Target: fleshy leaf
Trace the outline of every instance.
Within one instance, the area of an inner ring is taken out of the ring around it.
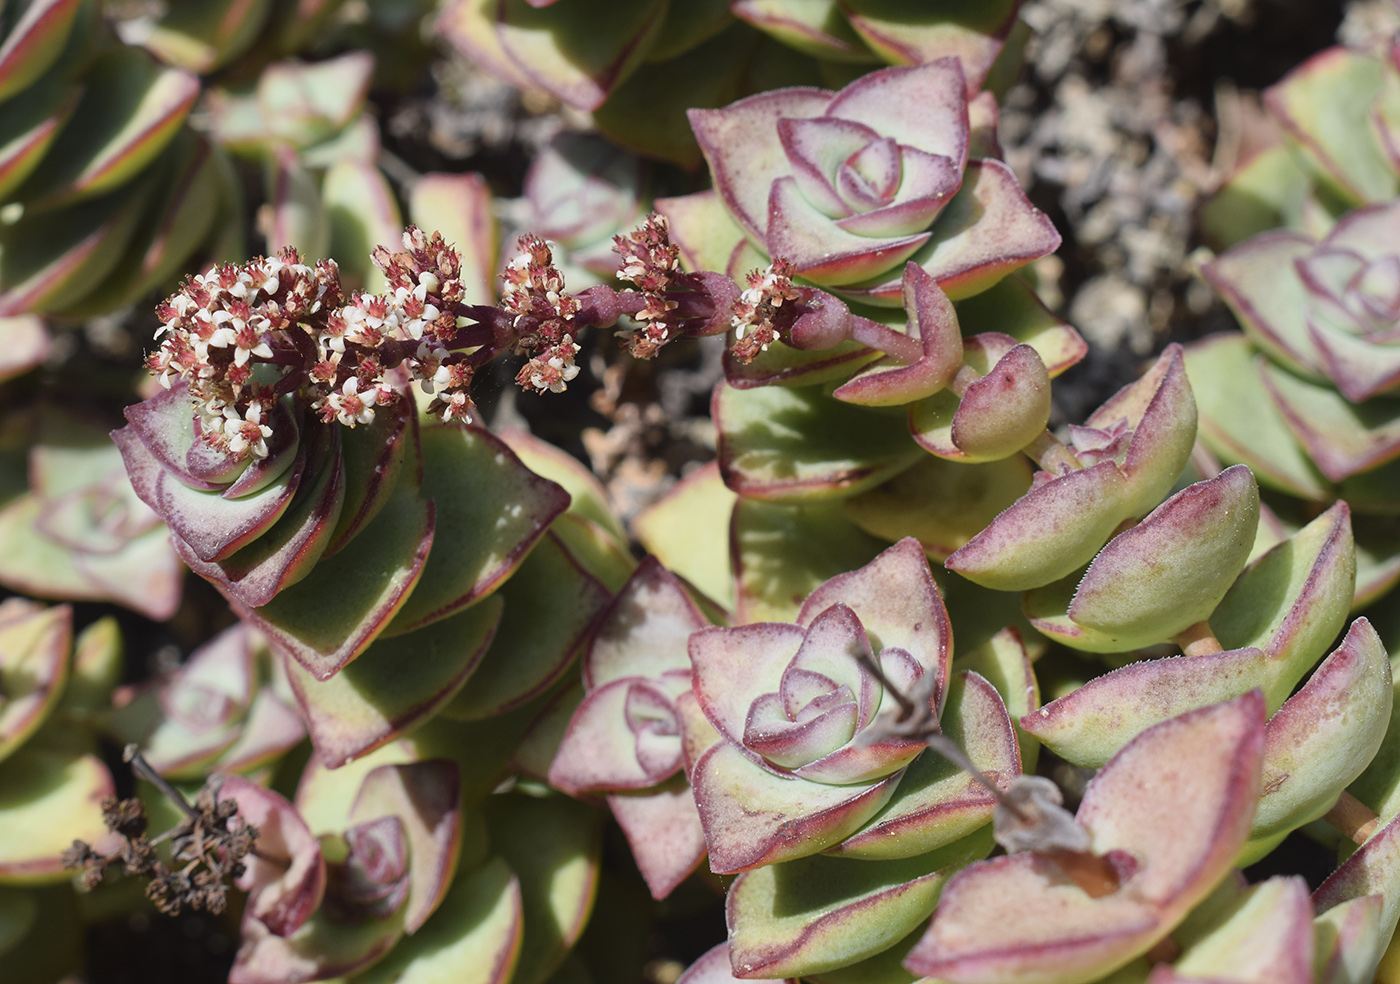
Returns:
[[[377,748],[442,708],[463,686],[479,666],[497,631],[503,606],[499,599],[487,599],[483,603],[412,633],[377,640],[354,661],[326,681],[319,681],[295,659],[287,662],[287,674],[309,728],[319,759],[333,768]]]
[[[871,785],[831,786],[776,775],[755,764],[727,740],[710,748],[696,763],[691,779],[709,847],[711,871],[730,873],[814,854],[846,838],[868,820],[889,800],[902,774],[898,772]]]
[[[1249,828],[1258,791],[1263,741],[1263,696],[1253,693],[1236,700],[1183,715],[1146,730],[1109,762],[1090,784],[1076,818],[1090,834],[1095,852],[1126,851],[1136,864],[1116,892],[1093,899],[1050,862],[1033,853],[1011,855],[973,865],[955,877],[945,889],[930,930],[905,960],[910,970],[955,982],[995,980],[1074,984],[1094,980],[1149,949],[1224,877]],[[1022,919],[1006,920],[1006,899],[1017,898]],[[1154,776],[1151,795],[1142,795],[1143,776]]]
[[[631,524],[636,536],[648,553],[656,557],[664,567],[682,577],[727,610],[735,608],[734,583],[729,544],[730,525],[737,496],[724,485],[717,463],[711,462],[691,472],[634,518]]]
[[[988,525],[996,517],[1030,489],[1032,469],[1024,457],[1016,456],[982,464],[961,464],[930,456],[876,487],[843,501],[846,515],[865,532],[890,540],[912,534],[931,558],[941,562]]]
[[[69,652],[72,645],[72,610],[67,606],[46,607],[17,597],[11,597],[0,604],[0,711],[0,761],[14,753],[43,722],[55,707],[69,674]]]
[[[398,943],[384,959],[355,978],[357,984],[507,984],[517,959],[523,931],[523,916],[519,881],[505,861],[498,857],[456,878],[435,913],[414,935]]]
[[[443,713],[457,720],[472,720],[499,714],[527,703],[554,683],[572,663],[585,636],[609,598],[599,582],[579,567],[552,534],[546,534],[499,592],[506,606],[494,641],[472,677],[471,686],[457,695]],[[538,607],[542,598],[549,598],[549,618],[542,618]]]
[[[367,774],[351,808],[350,819],[354,824],[366,823],[382,817],[396,817],[402,824],[410,855],[409,892],[404,914],[404,930],[411,935],[421,928],[446,894],[456,868],[461,845],[462,819],[459,811],[458,774],[454,763],[441,759],[406,764],[381,766]]]
[[[288,937],[304,924],[320,906],[326,888],[327,869],[319,844],[293,806],[282,796],[240,776],[225,776],[220,787],[220,799],[231,799],[238,804],[239,815],[250,825],[258,828],[258,847],[271,861],[256,854],[250,855],[244,873],[235,881],[239,888],[250,893],[245,922],[255,920],[275,936]],[[276,862],[283,857],[290,863],[284,866]]]
[[[541,984],[562,961],[586,925],[596,888],[601,844],[601,818],[598,811],[563,797],[536,798],[518,795],[492,796],[486,806],[492,846],[506,860],[519,878],[524,918],[524,935],[512,984]]]
[[[421,495],[434,500],[436,518],[434,544],[420,584],[404,604],[390,628],[391,633],[409,631],[450,615],[487,595],[509,577],[554,518],[568,506],[568,495],[561,487],[528,471],[503,442],[482,429],[435,426],[421,430],[424,473]]]
[[[0,884],[34,884],[65,881],[72,876],[62,868],[62,855],[76,838],[96,844],[108,836],[99,808],[102,800],[117,791],[107,768],[96,755],[55,752],[26,747],[0,763]]]
[[[997,800],[974,778],[932,751],[926,751],[907,767],[896,791],[884,808],[862,829],[826,852],[830,855],[863,859],[885,859],[905,857],[941,849],[990,823]],[[1021,772],[1015,731],[997,692],[983,677],[971,672],[954,681],[939,721],[944,734],[965,751],[975,766],[992,782],[1004,785]]]
[[[900,418],[833,401],[818,389],[769,386],[745,390],[723,385],[716,389],[712,410],[720,431],[718,452],[721,470],[727,485],[742,495],[766,500],[800,502],[833,496],[847,496],[872,487],[911,465],[923,453],[908,440]]]
[[[726,905],[731,960],[734,970],[745,977],[815,974],[865,959],[893,945],[927,918],[934,908],[943,885],[954,872],[991,851],[990,830],[985,830],[939,849],[898,860],[859,860],[814,856],[768,865],[742,874],[732,883]]]
[[[698,867],[707,850],[702,826],[691,789],[683,776],[677,776],[646,791],[614,793],[607,797],[608,804],[626,837],[634,859],[654,899],[664,899]]]
[[[734,506],[731,534],[732,553],[735,559],[737,590],[735,618],[738,624],[771,620],[785,621],[794,618],[807,595],[825,580],[866,563],[880,552],[884,545],[848,520],[840,502],[788,507],[741,497]]]

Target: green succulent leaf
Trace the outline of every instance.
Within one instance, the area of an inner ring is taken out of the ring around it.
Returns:
[[[669,570],[683,578],[728,611],[735,608],[734,576],[730,552],[730,526],[738,496],[724,485],[717,463],[711,462],[687,475],[632,520],[632,528],[643,547]]]
[[[847,518],[840,502],[790,506],[741,498],[734,505],[731,538],[736,574],[735,621],[739,623],[793,620],[808,594],[827,579],[865,564],[880,552],[884,544],[861,530]]]
[[[508,578],[547,529],[551,521],[568,506],[568,494],[556,484],[529,472],[502,441],[482,429],[434,426],[421,429],[424,470],[422,495],[434,500],[436,520],[434,543],[420,586],[411,595],[389,629],[391,633],[409,631],[456,612],[486,596]]]
[[[609,599],[608,591],[572,559],[554,534],[547,534],[498,593],[504,602],[504,615],[490,648],[472,676],[469,687],[460,692],[442,712],[457,721],[491,717],[526,704],[554,684],[573,663],[590,627]],[[549,618],[540,617],[541,599],[548,598]]]
[[[63,869],[61,856],[77,838],[96,844],[108,835],[98,806],[103,798],[115,794],[115,787],[106,766],[95,755],[24,748],[0,763],[0,884],[35,884],[64,881],[71,877]]]
[[[417,933],[400,942],[384,960],[353,978],[355,984],[508,984],[517,959],[523,930],[521,885],[507,863],[498,857],[456,879],[436,911]]]
[[[993,845],[989,828],[935,850],[904,859],[876,861],[814,856],[765,866],[742,874],[731,887],[726,906],[730,928],[730,953],[735,970],[745,976],[770,978],[820,973],[868,958],[892,946],[925,920],[935,907],[942,887],[953,873],[990,852]]]
[[[410,633],[376,640],[355,660],[326,681],[320,681],[297,661],[289,660],[285,667],[321,761],[333,767],[361,756],[391,740],[442,709],[459,692],[480,665],[500,623],[503,602],[494,597],[449,618]]]
[[[492,844],[518,877],[524,918],[523,938],[512,984],[541,984],[562,962],[586,925],[596,889],[601,845],[601,816],[596,810],[561,796],[539,797],[511,794],[491,798],[486,809]]]

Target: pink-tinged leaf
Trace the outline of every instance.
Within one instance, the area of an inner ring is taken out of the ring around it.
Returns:
[[[1242,984],[1313,984],[1314,931],[1312,907],[1306,882],[1298,877],[1273,877],[1245,891],[1225,909],[1214,914],[1213,924],[1198,934],[1186,935],[1187,926],[1173,936],[1184,952],[1171,966],[1159,964],[1149,979],[1149,984],[1225,979]]]
[[[709,848],[711,871],[731,873],[816,853],[845,839],[879,810],[892,794],[902,773],[896,773],[871,785],[833,786],[780,776],[755,764],[735,745],[723,741],[702,754],[690,777]]]
[[[825,853],[836,856],[864,859],[888,859],[906,857],[936,850],[969,835],[990,822],[997,801],[977,780],[930,750],[910,764],[889,802],[865,827]],[[940,721],[944,733],[966,752],[975,766],[993,782],[1003,786],[1021,772],[1016,734],[999,694],[978,673],[965,673],[953,684]]]
[[[786,46],[815,58],[838,62],[869,63],[877,61],[851,28],[834,0],[818,3],[802,0],[730,0],[729,11],[736,17],[760,29]]]
[[[970,161],[961,187],[930,229],[931,240],[909,259],[923,267],[954,301],[982,292],[1014,270],[1055,250],[1062,240],[1049,219],[1029,202],[1009,168],[997,160]],[[846,284],[837,292],[850,299],[882,306],[898,306],[900,281],[888,278],[865,284]]]
[[[456,695],[479,666],[497,631],[503,606],[498,599],[488,599],[481,604],[413,633],[377,640],[354,661],[323,682],[293,659],[286,663],[287,673],[320,760],[333,768],[380,747],[437,712]]]
[[[411,469],[404,469],[395,492],[376,518],[331,561],[316,566],[308,576],[280,593],[270,604],[260,609],[239,609],[239,615],[264,632],[275,649],[296,659],[319,680],[328,679],[366,649],[378,636],[418,582],[433,543],[434,517],[432,504],[420,499]]]
[[[299,487],[305,468],[305,442],[298,460],[275,480],[259,491],[239,499],[227,499],[219,494],[190,488],[169,471],[161,471],[149,493],[139,474],[132,474],[133,484],[138,494],[161,516],[197,559],[208,562],[224,560],[271,529],[288,509]]]
[[[374,74],[375,60],[371,52],[360,50],[315,62],[274,62],[260,73],[257,85],[257,106],[262,118],[272,130],[276,141],[290,144],[292,148],[306,148],[343,129],[362,109]]]
[[[1400,349],[1354,334],[1345,328],[1324,323],[1315,317],[1309,319],[1309,332],[1324,365],[1326,373],[1345,398],[1356,405],[1393,389],[1400,381]]]
[[[1400,419],[1388,401],[1379,400],[1360,406],[1350,403],[1330,385],[1303,380],[1272,365],[1264,365],[1263,370],[1264,385],[1289,426],[1323,475],[1336,483],[1387,463],[1400,455]]]
[[[974,865],[954,878],[945,889],[931,928],[905,961],[911,971],[962,984],[996,981],[1054,984],[1077,984],[1098,978],[1145,951],[1166,934],[1225,876],[1249,829],[1258,792],[1264,733],[1264,702],[1259,692],[1183,715],[1146,730],[1109,762],[1091,782],[1075,819],[1090,833],[1095,852],[1124,851],[1134,864],[1116,892],[1093,899],[1052,863],[1033,853],[1006,856]],[[1020,919],[1006,919],[1007,899],[1015,899]]]
[[[960,172],[967,164],[968,124],[964,72],[955,59],[946,58],[914,66],[885,68],[861,76],[834,96],[825,111],[825,116],[860,121],[884,137],[892,137],[901,144],[950,159]]]
[[[802,119],[822,116],[834,93],[814,88],[785,88],[747,97],[720,109],[691,109],[687,115],[710,168],[716,191],[732,215],[755,242],[765,242],[769,221],[769,189],[777,179],[791,173],[792,167],[782,144],[777,125],[780,119]]]
[[[207,479],[200,475],[211,470],[202,465],[210,457],[201,450],[194,459],[201,467],[199,476],[190,467],[190,459],[197,443],[191,399],[184,381],[175,381],[169,390],[160,390],[151,398],[126,408],[124,412],[129,426],[113,433],[113,439],[123,451],[128,471],[133,473],[133,484],[137,481],[134,473],[173,471],[190,487],[203,491],[221,491],[237,473],[231,466]],[[143,481],[142,485],[149,488],[149,495],[154,496],[154,481]],[[126,449],[131,441],[137,443],[130,454]],[[152,469],[142,459],[151,458]]]
[[[1261,484],[1303,498],[1318,500],[1332,496],[1332,487],[1314,465],[1265,389],[1255,358],[1263,359],[1244,334],[1232,332],[1213,335],[1194,343],[1186,348],[1186,363],[1197,405],[1200,441],[1221,458],[1250,465]]]
[[[85,93],[46,158],[56,166],[36,172],[25,188],[25,193],[50,205],[103,194],[129,181],[167,146],[188,114],[201,89],[198,78],[188,72],[160,66],[139,49],[121,46],[99,58],[86,74]]]
[[[643,790],[665,780],[681,767],[682,748],[681,725],[673,706],[674,695],[661,688],[667,685],[689,689],[688,672],[653,682],[641,677],[621,677],[591,691],[575,711],[549,770],[549,782],[554,787],[576,796],[592,791]],[[634,705],[645,701],[650,712],[644,720],[638,720]]]
[[[218,584],[246,607],[260,607],[270,602],[279,592],[307,575],[325,552],[342,509],[345,487],[343,461],[339,450],[341,429],[321,429],[306,438],[306,472],[315,477],[297,487],[297,492],[279,520],[249,544],[213,563],[205,562],[181,539],[175,540],[184,560],[196,573]]]
[[[1016,342],[1028,344],[1038,353],[1051,378],[1055,378],[1082,360],[1088,351],[1087,343],[1074,329],[1048,309],[1025,280],[1020,275],[1011,275],[981,293],[957,302],[956,309],[958,321],[969,336],[992,332],[1008,336]]]
[[[730,385],[740,389],[747,389],[769,385],[802,386],[848,379],[852,372],[883,357],[883,353],[869,345],[853,340],[846,340],[831,348],[803,349],[776,341],[749,363],[740,362],[733,356],[732,348],[726,348],[724,358],[725,376]],[[742,277],[747,270],[760,269],[766,264],[761,261],[756,265],[743,264],[748,268],[736,270],[736,275]]]
[[[199,74],[208,74],[242,54],[258,37],[268,20],[269,0],[219,0],[219,2],[164,10],[141,34],[140,44],[163,61]]]
[[[737,978],[731,964],[728,941],[713,947],[692,964],[680,977],[675,984],[739,984],[744,980],[753,980],[753,978]],[[781,984],[797,984],[796,980],[792,978],[782,979]]]
[[[326,886],[326,867],[318,842],[292,804],[279,794],[240,776],[223,776],[218,797],[234,801],[243,820],[258,829],[258,854],[250,854],[245,861],[245,872],[234,881],[238,888],[251,894],[246,916],[260,923],[275,936],[288,937],[303,925],[320,905]]]
[[[1016,14],[1019,5],[1011,0],[999,0],[956,8],[941,7],[930,9],[918,3],[888,3],[881,0],[843,0],[842,7],[855,31],[886,61],[896,64],[916,64],[956,57],[966,78],[967,98],[976,95],[1002,49],[1008,33],[1017,21]]]
[[[1122,461],[1122,473],[1127,480],[1129,516],[1140,516],[1155,508],[1180,476],[1190,457],[1196,435],[1196,407],[1185,368],[1183,348],[1174,342],[1165,349],[1150,369],[1137,381],[1123,388],[1086,420],[1086,427],[1111,428],[1125,418],[1133,433]]]
[[[1315,919],[1315,963],[1317,984],[1369,984],[1386,947],[1386,938],[1379,936],[1384,906],[1383,896],[1377,893],[1348,900],[1332,907]]]
[[[465,608],[491,592],[507,579],[546,531],[551,521],[568,507],[568,495],[561,487],[528,471],[504,443],[481,428],[436,426],[423,428],[420,436],[424,467],[422,496],[433,499],[436,510],[436,549],[431,553],[420,587],[414,591],[395,620],[391,632],[410,631]]]
[[[599,108],[613,90],[639,67],[665,17],[667,6],[654,0],[623,0],[602,11],[582,8],[578,3],[540,9],[509,0],[501,0],[496,6],[496,35],[504,54],[534,83],[577,109],[589,111]]]
[[[1237,464],[1209,481],[1197,483],[1171,497],[1138,525],[1114,538],[1096,557],[1078,587],[1068,610],[1068,617],[1082,627],[1118,638],[1124,650],[1167,639],[1209,617],[1243,568],[1253,544],[1259,515],[1259,496],[1254,477],[1246,467]]]
[[[1383,63],[1378,57],[1342,47],[1333,47],[1313,56],[1264,93],[1264,103],[1269,112],[1319,169],[1327,185],[1354,205],[1392,198],[1396,190],[1396,177],[1370,124],[1370,106],[1380,86]]]
[[[118,265],[157,188],[152,173],[140,176],[123,191],[58,209],[29,211],[0,235],[0,317],[72,306],[100,285],[104,277]]]
[[[1001,358],[989,372],[971,383],[963,394],[951,424],[951,440],[970,461],[994,460],[1010,456],[1029,444],[1044,431],[1049,419],[1051,397],[1049,376],[1037,353],[1028,345],[1018,345]]]
[[[506,443],[525,466],[531,471],[558,484],[572,497],[567,511],[593,522],[615,536],[625,540],[626,536],[621,524],[611,508],[608,493],[589,468],[568,452],[523,430],[507,428],[497,432],[497,436]]]
[[[12,754],[43,722],[54,707],[64,687],[69,671],[69,654],[72,644],[72,609],[68,606],[47,607],[15,596],[0,603],[0,693],[5,698],[0,704],[0,761]]]
[[[751,390],[720,384],[712,400],[712,414],[719,429],[718,460],[727,485],[744,496],[789,502],[848,495],[874,486],[914,463],[923,453],[909,441],[900,418],[834,401],[817,387],[764,386]]]
[[[1288,540],[1275,546],[1247,566],[1210,618],[1216,637],[1229,647],[1257,646],[1270,656],[1267,681],[1262,684],[1270,711],[1274,712],[1345,626],[1356,579],[1356,558],[1349,510],[1344,501],[1338,501]]]
[[[491,193],[484,178],[477,172],[462,174],[432,173],[423,175],[414,183],[410,192],[409,213],[412,221],[427,232],[440,231],[448,243],[454,245],[462,256],[462,277],[468,298],[493,299],[497,292],[495,277],[498,249],[498,229],[491,207]]]
[[[931,224],[961,185],[962,171],[947,157],[926,153],[911,147],[899,147],[897,164],[890,168],[900,180],[897,189],[884,201],[872,201],[870,210],[837,220],[837,224],[846,231],[869,236],[885,236],[906,235],[922,231]],[[837,174],[839,188],[856,183],[856,188],[842,192],[850,200],[865,188],[854,180],[858,159],[848,165],[842,165]],[[888,147],[894,142],[888,137],[872,147]]]
[[[770,254],[788,259],[803,278],[819,285],[835,288],[877,276],[901,264],[930,239],[926,231],[908,235],[873,237],[844,231],[807,201],[791,176],[782,176],[773,182],[767,210],[768,218],[765,240]]]
[[[358,824],[386,817],[395,817],[402,823],[410,855],[409,890],[404,923],[405,931],[410,934],[418,930],[442,901],[454,874],[461,846],[462,822],[458,802],[458,773],[455,763],[439,759],[400,765],[380,766],[366,776],[351,808],[351,821]]]
[[[103,823],[100,805],[105,798],[116,795],[116,788],[109,771],[96,755],[66,753],[26,746],[0,763],[0,881],[8,885],[33,885],[69,881],[72,872],[64,870],[62,856],[76,838],[84,840],[103,850],[115,850],[119,847]]]
[[[942,561],[973,537],[1029,490],[1033,471],[1027,459],[1019,456],[979,465],[958,464],[930,456],[875,488],[843,501],[845,513],[860,529],[890,541],[913,535],[931,560]]]
[[[1308,292],[1300,279],[1291,275],[1280,275],[1280,271],[1293,271],[1295,261],[1311,254],[1317,245],[1312,239],[1296,232],[1277,230],[1256,236],[1228,250],[1201,266],[1201,274],[1226,302],[1252,340],[1285,366],[1309,375],[1321,373],[1322,360],[1307,328],[1305,316],[1309,306]]]
[[[399,941],[385,958],[355,977],[362,984],[393,984],[405,981],[459,981],[463,984],[508,984],[518,958],[524,927],[520,882],[503,858],[495,857],[473,870],[464,862],[464,873],[455,880],[430,921],[415,934]]]
[[[664,899],[699,866],[706,853],[704,833],[691,789],[682,775],[653,788],[629,793],[614,793],[607,797],[609,807],[627,839],[633,857],[654,899]]]
[[[692,691],[687,691],[678,696],[674,703],[682,729],[682,758],[687,780],[692,776],[697,762],[706,751],[725,740],[705,715],[702,707]]]
[[[813,975],[862,961],[893,946],[928,918],[948,877],[972,861],[984,857],[993,847],[989,828],[938,850],[896,860],[868,860],[857,863],[820,856],[803,858],[742,873],[732,885],[725,905],[733,970],[742,976]]]
[[[842,501],[793,506],[777,505],[740,497],[734,505],[730,531],[730,544],[735,572],[736,592],[735,622],[739,624],[764,621],[792,621],[808,595],[826,580],[869,562],[885,548],[886,544],[861,530],[846,517]]]
[[[485,806],[492,849],[506,860],[519,879],[524,917],[524,935],[512,984],[542,984],[564,959],[585,928],[597,888],[602,835],[602,812],[561,796],[542,798],[510,794],[491,796]]]
[[[1374,628],[1366,618],[1357,619],[1340,646],[1316,670],[1303,688],[1285,702],[1266,727],[1262,795],[1251,836],[1256,839],[1287,831],[1322,816],[1335,803],[1338,795],[1358,777],[1379,751],[1391,718],[1393,691],[1390,660]]]
[[[0,100],[6,99],[29,86],[59,57],[68,41],[82,0],[38,0],[25,8],[0,47]]]
[[[909,315],[908,334],[920,340],[924,356],[908,366],[880,364],[839,387],[833,393],[838,399],[868,405],[897,405],[929,396],[948,385],[961,367],[963,355],[963,343],[957,315],[947,297],[923,268],[911,263],[905,266],[902,288],[904,306]]]
[[[657,677],[672,671],[689,672],[691,666],[686,644],[690,635],[708,625],[680,582],[652,556],[643,562],[600,618],[591,643],[583,662],[583,680],[590,690],[625,677]]]
[[[689,637],[688,649],[694,672],[694,692],[709,719],[728,739],[739,746],[743,741],[749,708],[759,697],[778,690],[785,669],[804,641],[805,633],[796,626],[780,623],[761,623],[733,628],[704,628]]]
[[[36,169],[79,103],[83,90],[65,80],[60,84],[56,79],[54,83],[34,87],[23,100],[14,100],[0,108],[0,120],[11,137],[0,150],[0,194],[8,198]],[[0,71],[3,71],[3,59],[0,55]]]
[[[1130,740],[1148,728],[1187,711],[1205,707],[1264,686],[1269,678],[1268,655],[1251,647],[1191,657],[1177,657],[1136,662],[1099,676],[1072,692],[1021,718],[1021,727],[1066,760],[1084,768],[1099,768]]]
[[[302,984],[353,974],[378,961],[392,949],[403,933],[403,910],[402,906],[385,918],[371,917],[348,923],[333,922],[325,911],[318,911],[292,935],[284,938],[270,934],[261,922],[246,912],[240,930],[240,945],[228,978],[229,984]]]
[[[256,694],[246,714],[241,735],[218,759],[217,766],[221,771],[246,773],[269,764],[300,743],[307,735],[306,727],[296,710],[281,698],[271,686],[264,685]]]
[[[971,540],[949,556],[944,566],[980,585],[1002,591],[1020,591],[1047,584],[1070,573],[1093,557],[1124,516],[1127,483],[1114,463],[1106,461],[1060,477],[1032,489]]]
[[[778,134],[791,166],[791,174],[806,201],[833,220],[852,214],[853,208],[843,200],[833,182],[839,166],[871,143],[879,140],[881,135],[862,122],[823,116],[809,119],[799,118],[778,118],[777,123]]]
[[[1351,943],[1359,953],[1342,953],[1346,965],[1360,967],[1364,972],[1355,979],[1361,981],[1370,980],[1400,917],[1400,818],[1394,818],[1376,831],[1355,853],[1331,874],[1313,894],[1312,902],[1321,920],[1328,912],[1353,900],[1376,896],[1381,897],[1381,910],[1374,923],[1368,918],[1359,929],[1373,930],[1374,936],[1360,931]]]
[[[971,671],[978,674],[996,689],[1013,723],[1040,708],[1041,689],[1033,668],[1028,648],[1019,629],[1013,625],[1001,629],[980,645],[964,650],[953,663],[954,673]],[[1040,743],[1016,723],[1021,772],[1033,773],[1038,757]]]
[[[419,468],[418,424],[411,401],[399,400],[389,405],[377,407],[374,421],[370,424],[341,429],[340,452],[345,474],[344,504],[324,555],[331,556],[352,541],[357,534],[377,516],[397,487],[401,468]]]
[[[596,619],[608,600],[608,591],[565,551],[551,531],[520,565],[499,593],[506,608],[493,644],[472,677],[471,686],[457,695],[443,713],[456,720],[475,720],[494,716],[528,703],[551,687],[570,668]],[[540,618],[539,599],[550,597],[550,619]]]
[[[799,625],[809,626],[832,605],[844,604],[854,611],[877,649],[899,648],[910,654],[925,671],[935,673],[939,682],[934,695],[940,706],[947,687],[951,634],[947,613],[919,543],[906,537],[859,569],[833,577],[812,591],[795,619]]]
[[[1091,833],[1095,852],[1128,851],[1140,865],[1124,887],[1127,892],[1172,914],[1165,921],[1175,923],[1223,877],[1249,830],[1258,797],[1265,731],[1263,697],[1256,690],[1233,700],[1180,715],[1141,734],[1110,760],[1088,789],[1075,819]]]
[[[452,0],[443,6],[434,26],[454,48],[508,84],[520,89],[529,88],[534,82],[504,49],[495,28],[498,0]]]

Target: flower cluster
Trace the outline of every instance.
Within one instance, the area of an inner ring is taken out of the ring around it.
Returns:
[[[555,265],[550,245],[538,236],[528,234],[518,239],[518,255],[508,264],[503,274],[502,308],[514,317],[514,326],[520,333],[516,348],[522,354],[533,349],[534,354],[517,374],[517,383],[524,388],[559,393],[577,376],[579,370],[574,361],[580,347],[574,342],[573,320],[579,309],[579,300],[565,291],[563,275]]]
[[[746,276],[748,287],[741,293],[740,300],[735,306],[731,322],[735,336],[732,352],[741,363],[749,363],[781,335],[777,319],[783,315],[792,316],[794,309],[790,304],[786,311],[782,310],[783,301],[796,301],[800,295],[793,283],[794,266],[779,256],[765,269],[752,271]]]
[[[637,331],[629,335],[626,342],[632,356],[643,359],[652,358],[671,337],[675,326],[667,320],[678,307],[678,301],[666,296],[667,289],[672,286],[679,268],[679,249],[670,240],[668,223],[664,216],[654,212],[647,217],[641,228],[623,236],[614,236],[614,251],[622,260],[617,276],[619,280],[633,284],[643,294],[643,308],[632,316],[642,325]]]
[[[323,421],[352,426],[372,423],[376,410],[400,399],[408,382],[416,381],[437,397],[432,408],[446,420],[469,420],[472,365],[459,349],[476,340],[459,331],[471,321],[463,314],[460,258],[441,238],[411,227],[404,235],[401,253],[378,247],[372,257],[390,282],[387,293],[344,296],[334,260],[307,266],[294,249],[283,249],[275,257],[217,266],[188,280],[177,293],[158,307],[160,347],[146,361],[168,389],[173,379],[186,381],[204,440],[237,457],[267,458],[273,431],[271,410],[282,395],[300,390]]]

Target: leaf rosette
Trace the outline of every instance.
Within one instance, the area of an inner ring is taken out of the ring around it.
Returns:
[[[690,773],[714,872],[735,872],[813,854],[839,843],[857,830],[889,800],[904,768],[924,749],[923,743],[886,732],[878,721],[897,704],[869,667],[873,663],[890,683],[941,710],[948,688],[951,633],[947,615],[918,543],[905,539],[859,570],[831,579],[811,593],[794,624],[760,623],[730,628],[706,628],[689,637],[697,703],[721,738],[697,759]]]
[[[884,69],[863,76],[838,92],[809,88],[779,89],[746,98],[719,110],[690,110],[690,121],[710,167],[718,196],[751,243],[769,257],[787,259],[802,279],[857,301],[888,307],[902,304],[901,276],[906,260],[920,264],[954,299],[979,292],[1015,268],[1056,249],[1060,240],[1049,220],[1027,201],[1010,170],[998,160],[970,158],[973,131],[962,64],[952,56],[919,65]]]

